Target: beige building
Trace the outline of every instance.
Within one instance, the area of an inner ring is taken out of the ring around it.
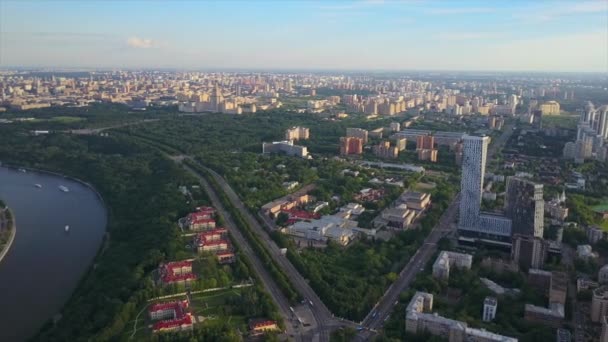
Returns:
[[[386,141],[384,141],[377,145],[373,146],[373,153],[377,156],[383,158],[393,158],[393,159],[398,157],[399,152],[398,148],[394,146],[390,146],[390,142]]]
[[[602,321],[604,317],[608,315],[608,286],[603,286],[594,290],[593,293],[591,309],[591,318],[592,322],[598,323]]]
[[[449,277],[451,268],[467,269],[471,269],[473,256],[472,255],[461,253],[446,251],[442,251],[437,258],[433,265],[433,277],[435,278],[447,280]]]
[[[368,131],[363,129],[357,128],[347,128],[346,132],[346,136],[349,137],[353,137],[358,138],[362,140],[363,144],[366,144],[368,141]]]
[[[540,109],[542,113],[542,115],[559,115],[560,113],[560,106],[558,102],[554,101],[549,101],[540,105]]]
[[[309,139],[309,128],[301,127],[297,126],[299,127],[293,127],[286,130],[285,136],[285,140],[305,140]]]

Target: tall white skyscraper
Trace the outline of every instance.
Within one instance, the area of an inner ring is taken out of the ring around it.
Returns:
[[[608,139],[608,106],[604,105],[598,109],[598,125],[597,132],[599,136],[600,134],[602,138],[607,139]]]
[[[484,137],[470,136],[466,135],[463,139],[462,173],[461,180],[461,197],[459,215],[459,227],[474,230],[478,227],[483,185],[486,163],[487,150],[489,142],[489,137]]]

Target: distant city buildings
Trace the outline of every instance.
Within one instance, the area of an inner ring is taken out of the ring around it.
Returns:
[[[577,163],[582,163],[586,160],[593,159],[600,161],[604,161],[608,160],[608,104],[596,109],[592,103],[588,102],[581,117],[577,126],[577,136],[575,141],[566,143],[563,150],[563,156],[567,159],[572,159]]]

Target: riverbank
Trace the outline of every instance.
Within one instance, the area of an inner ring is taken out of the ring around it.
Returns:
[[[16,220],[10,209],[6,208],[0,209],[0,222],[3,222],[0,226],[2,230],[8,230],[9,235],[7,240],[0,248],[0,263],[8,252],[13,244],[16,233]],[[6,232],[2,231],[0,234],[4,234]]]

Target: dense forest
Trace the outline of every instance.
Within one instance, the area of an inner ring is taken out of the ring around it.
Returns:
[[[123,136],[77,136],[65,134],[55,134],[32,136],[25,133],[29,127],[14,128],[0,125],[0,159],[3,163],[37,168],[54,171],[84,180],[94,185],[105,200],[109,216],[106,239],[95,261],[95,266],[84,275],[78,287],[61,312],[61,318],[56,323],[48,322],[34,339],[52,341],[121,340],[127,322],[133,319],[146,300],[160,293],[149,276],[161,261],[183,258],[183,242],[175,222],[193,208],[177,190],[178,186],[195,184],[196,180],[176,164],[148,146]],[[196,328],[195,337],[207,336],[229,341],[234,332],[225,333],[226,326]],[[254,286],[255,297],[270,304],[249,303],[259,308],[269,308],[257,314],[270,315],[277,310],[259,286]],[[202,271],[204,275],[217,276],[218,282],[222,284],[230,280],[230,275],[221,270],[207,269]],[[238,262],[235,276],[241,278],[250,274],[245,263]],[[175,337],[187,340],[193,336]]]

